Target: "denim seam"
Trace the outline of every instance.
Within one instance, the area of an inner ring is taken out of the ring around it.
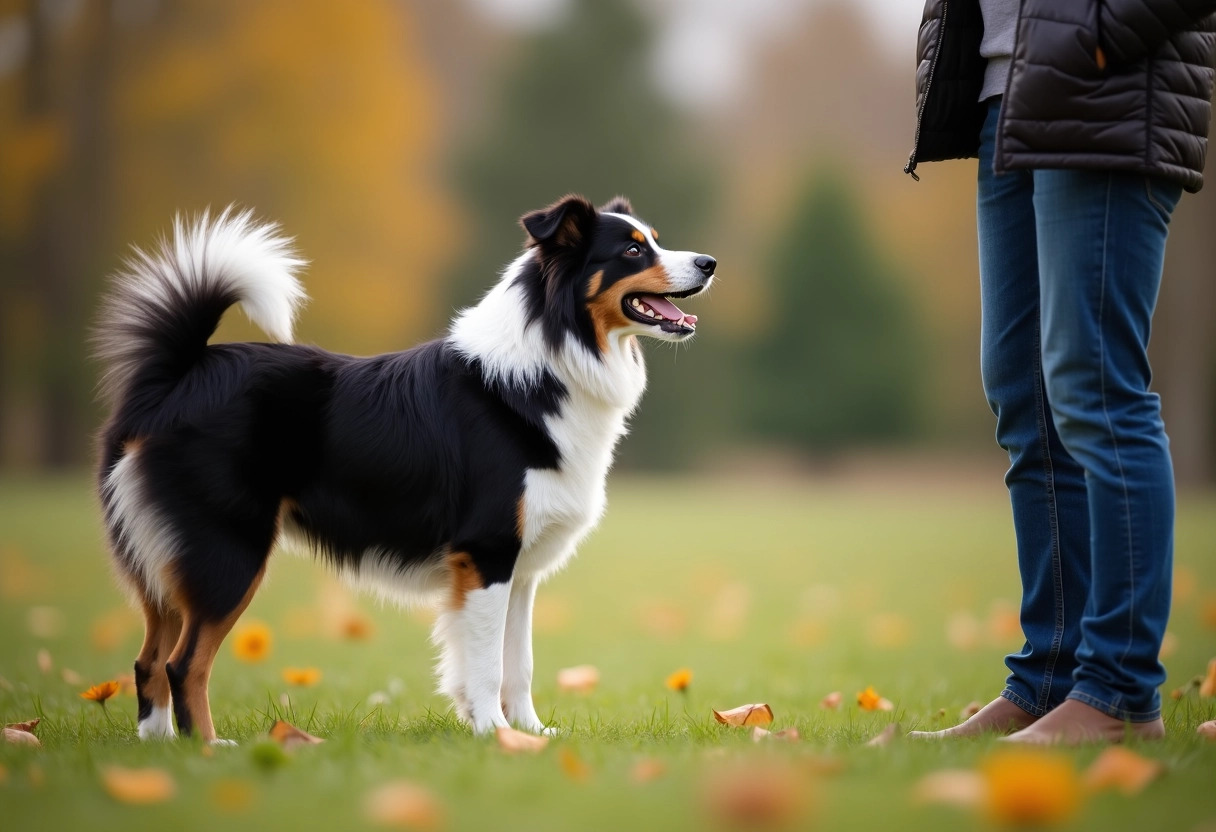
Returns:
[[[1046,709],[1036,706],[1020,696],[1007,687],[1001,692],[1000,696],[1006,699],[1031,715],[1038,717],[1042,716],[1046,713]]]
[[[1103,244],[1098,316],[1099,382],[1103,412],[1123,493],[1123,508],[1126,527],[1129,565],[1128,622],[1128,641],[1119,659],[1120,672],[1134,643],[1135,591],[1135,551],[1131,520],[1130,502],[1125,471],[1122,463],[1118,441],[1110,416],[1107,400],[1105,365],[1106,359],[1104,329],[1105,295],[1107,276],[1107,257],[1110,239],[1109,226],[1111,199],[1113,187],[1113,176],[1108,175],[1102,246]]]
[[[1145,176],[1144,179],[1146,197],[1151,204],[1158,209],[1161,213],[1167,217],[1171,214],[1171,211],[1166,209],[1156,198],[1152,191],[1151,177]]]
[[[1093,707],[1111,717],[1130,722],[1149,722],[1161,718],[1161,712],[1160,708],[1145,712],[1130,711],[1115,704],[1111,704],[1086,692],[1073,690],[1067,698]]]
[[[1048,706],[1055,667],[1062,646],[1064,630],[1062,571],[1058,515],[1054,477],[1054,465],[1051,457],[1049,436],[1046,421],[1046,403],[1043,389],[1042,368],[1041,325],[1036,321],[1035,389],[1036,418],[1045,466],[1045,480],[1048,496],[1053,592],[1055,603],[1055,629],[1044,667],[1044,675],[1040,686],[1037,709],[1044,712]]]

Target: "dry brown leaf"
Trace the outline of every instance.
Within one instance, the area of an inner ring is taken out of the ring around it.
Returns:
[[[794,767],[774,765],[752,765],[746,768],[731,767],[712,774],[706,782],[705,797],[709,811],[718,820],[739,828],[753,829],[768,826],[776,827],[791,823],[806,807],[810,783]]]
[[[879,734],[867,741],[866,747],[884,747],[889,745],[899,737],[900,723],[891,723],[882,730]]]
[[[549,738],[545,736],[539,736],[527,733],[508,727],[497,727],[496,736],[499,747],[509,753],[537,753],[544,749],[549,743]]]
[[[591,778],[591,770],[589,765],[585,762],[570,748],[562,748],[559,754],[559,764],[564,775],[570,779],[579,782],[584,782]]]
[[[36,719],[18,723],[12,723],[5,725],[5,728],[27,732],[33,734],[36,728],[41,721],[41,718],[34,718]]]
[[[31,732],[7,727],[3,729],[3,741],[7,744],[32,747],[41,747],[41,741]]]
[[[1216,697],[1216,657],[1209,661],[1206,675],[1200,685],[1199,691],[1200,697]]]
[[[972,701],[965,706],[960,712],[960,717],[962,720],[966,720],[973,716],[981,710],[983,706],[983,704],[977,701]]]
[[[791,728],[785,729],[776,732],[772,732],[756,725],[752,730],[752,738],[754,742],[760,742],[767,739],[795,742],[800,739],[800,735],[796,728]]]
[[[364,814],[371,822],[381,825],[426,830],[440,829],[444,824],[443,808],[436,797],[424,787],[409,781],[400,780],[385,784],[369,792],[364,799]]]
[[[843,700],[843,694],[839,691],[834,691],[824,696],[820,703],[820,708],[834,710],[839,708]]]
[[[1085,773],[1083,779],[1084,786],[1091,791],[1100,791],[1106,789],[1117,789],[1127,796],[1139,794],[1150,783],[1161,775],[1164,770],[1164,765],[1158,761],[1148,759],[1126,748],[1114,746],[1106,749],[1097,757]]]
[[[973,808],[982,804],[986,788],[984,778],[978,772],[966,770],[941,770],[922,777],[914,786],[912,792],[912,801],[919,805],[946,805],[961,808]]]
[[[668,766],[662,761],[655,758],[645,758],[635,763],[630,772],[630,780],[636,784],[642,784],[652,782],[665,776]]]
[[[1211,720],[1200,724],[1196,729],[1198,734],[1202,737],[1210,741],[1216,741],[1216,720]]]
[[[283,720],[279,720],[274,723],[269,732],[270,738],[277,742],[286,750],[290,751],[300,746],[318,744],[324,742],[323,739],[312,735]]]
[[[122,803],[140,805],[164,802],[173,797],[176,792],[176,784],[172,777],[164,770],[155,768],[131,769],[112,766],[102,770],[102,780],[105,790],[115,799]]]
[[[749,704],[723,711],[713,710],[714,718],[722,724],[745,727],[752,726],[763,726],[773,723],[773,712],[768,704]]]
[[[585,694],[593,691],[600,681],[600,674],[597,668],[591,665],[581,665],[559,670],[557,676],[558,690]]]

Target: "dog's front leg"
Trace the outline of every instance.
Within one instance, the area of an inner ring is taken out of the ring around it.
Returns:
[[[531,692],[533,670],[532,632],[533,604],[538,581],[533,577],[516,576],[513,580],[507,616],[503,655],[503,676],[502,699],[507,719],[521,729],[537,733],[547,732],[535,710]]]
[[[463,675],[463,702],[457,702],[467,712],[462,714],[470,724],[475,734],[481,735],[509,725],[502,708],[501,692],[503,683],[503,647],[512,583],[507,581],[468,591],[461,609],[454,611],[456,649],[460,650]]]

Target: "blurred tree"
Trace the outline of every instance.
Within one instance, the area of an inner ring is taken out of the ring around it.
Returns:
[[[875,248],[849,188],[831,172],[814,177],[773,249],[770,271],[772,303],[762,332],[745,352],[749,360],[746,373],[751,392],[744,417],[752,433],[766,441],[785,444],[813,453],[829,453],[847,446],[911,437],[919,427],[925,380],[928,376],[919,329],[912,309]]]
[[[116,266],[129,240],[148,247],[176,213],[241,204],[282,223],[312,263],[305,282],[316,303],[305,315],[300,331],[342,351],[371,352],[400,348],[436,329],[435,277],[447,268],[455,221],[439,170],[438,107],[427,68],[417,56],[410,6],[390,0],[335,4],[319,0],[166,0],[153,4],[97,2],[67,4],[33,1],[0,6],[0,25],[24,35],[25,53],[16,68],[0,75],[0,461],[62,465],[84,460],[97,418],[90,401],[94,369],[86,362],[86,331],[105,274]],[[261,339],[254,329],[226,322],[223,332]]]
[[[467,256],[455,270],[450,297],[455,307],[474,303],[496,280],[497,273],[520,251],[525,237],[516,218],[569,192],[580,192],[601,203],[618,194],[628,195],[639,215],[659,228],[666,247],[712,250],[705,231],[713,185],[711,169],[697,156],[695,136],[670,105],[660,100],[648,72],[652,27],[633,4],[624,0],[575,0],[558,26],[521,41],[485,124],[472,128],[476,141],[461,154],[456,175],[473,219],[465,236]],[[716,407],[712,375],[713,338],[703,334],[679,353],[648,343],[649,391],[620,454],[623,463],[666,468],[686,458],[701,436],[723,422]],[[704,309],[699,299],[686,304],[690,312]]]

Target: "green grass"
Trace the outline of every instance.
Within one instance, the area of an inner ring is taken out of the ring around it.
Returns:
[[[365,794],[382,783],[404,778],[426,786],[442,802],[450,829],[702,829],[708,825],[707,778],[729,764],[793,766],[807,801],[794,823],[827,829],[974,828],[978,820],[963,810],[913,805],[911,787],[930,770],[972,767],[997,747],[992,740],[867,748],[864,742],[894,720],[906,728],[947,725],[971,700],[988,701],[1004,681],[1003,655],[1019,641],[987,627],[1018,599],[1007,497],[995,481],[980,487],[952,486],[938,479],[908,486],[683,479],[614,479],[606,519],[567,570],[542,588],[538,603],[535,686],[538,711],[564,731],[538,756],[511,757],[461,728],[433,689],[427,617],[348,595],[314,563],[276,554],[265,585],[245,616],[266,622],[276,634],[272,655],[262,664],[242,664],[225,645],[212,677],[211,696],[219,732],[242,744],[207,755],[197,743],[139,744],[134,733],[134,698],[120,694],[104,710],[78,696],[85,685],[129,673],[141,631],[111,579],[88,481],[84,477],[0,480],[0,722],[42,717],[38,753],[0,744],[0,826],[7,830],[182,829],[363,828]],[[1216,822],[1216,745],[1196,739],[1196,724],[1216,717],[1216,700],[1200,700],[1193,690],[1179,702],[1166,697],[1167,742],[1136,749],[1167,764],[1168,774],[1135,799],[1105,792],[1088,799],[1072,828],[1194,830]],[[1216,633],[1202,622],[1205,606],[1216,601],[1216,496],[1183,498],[1178,523],[1179,592],[1170,629],[1176,639],[1166,691],[1188,683],[1216,653]],[[109,765],[164,768],[177,780],[177,795],[159,806],[124,806],[105,794],[98,773]],[[714,724],[709,710],[753,702],[771,703],[778,728],[797,727],[802,743],[756,746],[743,733]],[[280,716],[328,740],[272,767],[260,761],[256,739]],[[363,611],[375,626],[370,639],[350,642],[334,635],[329,616],[345,603]],[[557,691],[556,670],[585,662],[600,668],[602,683],[587,697]],[[969,650],[949,645],[946,625],[962,613],[980,622],[979,643]],[[285,666],[317,666],[324,676],[316,687],[289,689],[280,676]],[[851,701],[868,684],[895,703],[894,713],[862,712]],[[664,761],[666,776],[641,786],[630,781],[630,770],[644,757]],[[692,686],[683,696],[665,689],[665,677],[682,666],[694,670]],[[235,779],[248,787],[248,804],[228,807],[216,794]],[[563,749],[583,760],[591,776],[575,781],[562,769]],[[846,695],[839,712],[819,709],[820,697],[837,689]],[[1068,752],[1079,769],[1090,764],[1097,750]],[[56,663],[50,675],[37,668],[40,648]],[[77,672],[86,684],[65,683],[62,668]]]

